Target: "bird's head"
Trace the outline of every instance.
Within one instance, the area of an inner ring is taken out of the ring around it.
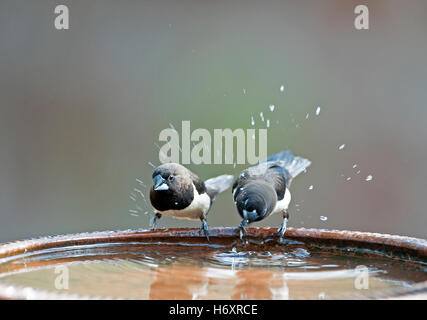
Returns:
[[[274,190],[269,184],[256,182],[257,183],[251,183],[242,186],[237,189],[235,196],[235,202],[239,215],[249,223],[261,220],[272,212],[276,203],[277,198]]]
[[[182,189],[189,184],[191,185],[191,180],[188,176],[187,171],[184,167],[178,164],[174,163],[168,163],[158,166],[154,171],[152,175],[153,183],[152,191],[158,192],[171,193],[177,192]]]

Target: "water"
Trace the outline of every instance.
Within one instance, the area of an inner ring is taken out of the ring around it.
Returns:
[[[342,296],[406,287],[427,279],[421,267],[407,266],[396,260],[377,257],[350,256],[323,249],[305,246],[304,244],[265,244],[267,240],[257,244],[242,245],[238,240],[230,244],[180,243],[117,243],[77,246],[43,250],[12,257],[0,259],[0,285],[30,286],[36,289],[74,294],[117,298],[140,299],[315,299]],[[362,291],[356,288],[355,282],[361,275],[357,268],[361,266],[365,266],[369,289]],[[57,289],[58,278],[65,269],[69,277],[68,290]]]

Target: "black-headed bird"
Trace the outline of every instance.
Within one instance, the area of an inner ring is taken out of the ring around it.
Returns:
[[[155,168],[152,176],[153,180],[153,185],[150,191],[150,201],[155,210],[155,214],[152,221],[153,228],[156,228],[156,221],[163,215],[171,216],[178,219],[199,220],[202,222],[201,229],[205,234],[208,239],[207,214],[216,196],[230,187],[233,180],[233,175],[223,175],[203,181],[195,174],[180,164],[174,163],[166,163]]]
[[[312,163],[308,160],[300,157],[295,157],[290,150],[286,150],[269,157],[266,161],[262,162],[257,165],[244,170],[237,179],[233,185],[232,189],[234,202],[237,208],[239,214],[242,218],[239,227],[241,239],[247,225],[253,222],[260,221],[275,213],[281,213],[283,218],[282,223],[278,230],[281,240],[286,232],[287,222],[289,217],[288,210],[289,204],[291,200],[291,195],[289,188],[292,181],[296,176],[305,170]]]

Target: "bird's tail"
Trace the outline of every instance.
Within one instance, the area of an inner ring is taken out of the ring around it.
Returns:
[[[205,181],[205,185],[207,190],[208,195],[210,196],[212,200],[220,193],[224,191],[230,187],[233,181],[234,176],[230,175],[223,175],[209,179]]]
[[[282,151],[269,157],[266,162],[278,162],[278,164],[286,170],[288,174],[290,179],[293,179],[306,169],[307,167],[311,165],[311,161],[307,159],[300,157],[295,157],[290,150],[285,150],[287,151]]]

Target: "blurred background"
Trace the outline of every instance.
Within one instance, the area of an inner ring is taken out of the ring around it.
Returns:
[[[180,130],[182,120],[190,120],[192,129],[201,128],[251,128],[251,116],[257,128],[266,128],[268,118],[268,152],[272,154],[286,148],[311,160],[313,165],[293,182],[289,226],[355,230],[397,234],[426,238],[427,164],[427,61],[427,4],[426,0],[410,1],[199,1],[96,1],[1,0],[0,6],[0,242],[39,236],[110,229],[148,228],[152,212],[135,189],[148,193],[135,179],[151,184],[152,164],[159,165],[158,135],[162,129],[173,126]],[[240,221],[229,191],[219,197],[208,215],[209,226],[236,226]],[[188,165],[204,179],[223,173],[239,174],[245,165]],[[371,29],[359,31],[354,28],[354,7],[359,4],[368,5]],[[56,30],[54,7],[59,4],[67,4],[70,14],[70,30]],[[164,217],[159,222],[159,227],[199,227],[199,223]],[[256,225],[278,226],[281,217],[272,217]],[[137,204],[144,212],[134,213]],[[268,107],[275,104],[273,113]]]

